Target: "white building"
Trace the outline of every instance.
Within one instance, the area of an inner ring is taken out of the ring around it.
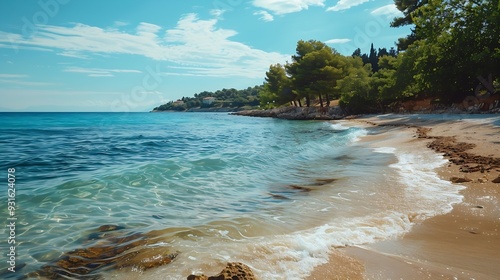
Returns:
[[[202,104],[210,105],[216,101],[216,98],[214,97],[205,97],[202,102],[204,103]]]

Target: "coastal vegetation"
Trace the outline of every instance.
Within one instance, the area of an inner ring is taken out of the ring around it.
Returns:
[[[438,107],[472,100],[473,104],[498,92],[500,84],[500,8],[495,1],[479,0],[475,1],[453,0],[446,1],[430,0],[395,0],[395,6],[404,14],[392,21],[391,26],[395,28],[407,25],[413,26],[409,35],[398,40],[396,47],[377,49],[372,45],[368,54],[362,54],[359,48],[350,55],[342,55],[325,43],[315,40],[301,40],[297,43],[296,52],[286,64],[272,64],[266,73],[264,84],[243,90],[225,89],[214,92],[204,92],[159,106],[154,111],[175,110],[186,110],[197,107],[204,108],[253,108],[270,109],[287,105],[299,107],[308,107],[313,106],[328,109],[332,100],[336,100],[346,114],[386,112],[396,110],[401,102],[426,99],[434,106]],[[214,99],[207,102],[208,96]]]
[[[204,109],[235,108],[249,109],[256,108],[259,104],[259,93],[263,87],[261,84],[260,86],[248,87],[247,89],[239,90],[233,88],[218,90],[214,92],[204,91],[196,94],[192,97],[183,97],[176,101],[172,101],[157,107],[152,110],[155,111],[184,111],[196,108]]]
[[[435,103],[448,104],[461,101],[468,96],[482,97],[494,94],[499,87],[500,66],[500,9],[495,1],[474,1],[452,0],[448,1],[424,0],[412,0],[406,1],[394,0],[397,7],[404,15],[394,19],[390,26],[397,27],[408,25],[414,25],[411,34],[397,42],[397,51],[393,48],[376,51],[372,44],[369,54],[362,54],[359,48],[350,56],[344,56],[320,41],[298,41],[295,53],[287,65],[273,64],[266,73],[264,88],[260,95],[261,105],[266,108],[289,104],[300,106],[311,106],[311,100],[315,100],[320,107],[328,106],[331,99],[340,99],[340,105],[349,113],[380,112],[388,109],[397,102],[410,99],[431,98]]]

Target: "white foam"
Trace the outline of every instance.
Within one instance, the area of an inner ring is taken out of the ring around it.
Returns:
[[[392,147],[379,147],[374,149],[374,152],[380,153],[391,154],[395,154],[396,150],[396,148]]]
[[[390,166],[397,169],[401,177],[401,181],[405,184],[407,194],[414,199],[419,201],[418,205],[425,214],[432,216],[446,213],[452,210],[452,205],[461,202],[464,197],[458,192],[465,188],[459,185],[455,185],[448,181],[443,180],[439,178],[435,170],[448,162],[442,156],[429,151],[423,151],[419,154],[409,153],[405,153],[395,154],[398,158],[398,162]]]
[[[340,122],[335,122],[337,123],[328,123],[330,126],[330,128],[336,131],[346,131],[350,129],[354,131],[350,131],[348,135],[348,141],[351,142],[356,142],[360,140],[360,139],[368,134],[367,130],[363,128],[357,127],[356,126],[353,130],[354,127],[348,126]]]
[[[356,129],[356,130],[349,134],[350,140],[352,142],[358,142],[360,139],[368,134],[368,130],[361,128]]]
[[[335,123],[330,123],[330,127],[334,130],[341,131],[347,130],[351,127],[347,126],[346,126],[341,123],[337,123],[339,122]]]
[[[313,229],[282,237],[274,242],[266,242],[259,246],[264,246],[269,252],[264,259],[253,264],[258,268],[274,263],[273,269],[259,269],[259,276],[263,279],[280,279],[295,280],[304,279],[316,266],[327,262],[329,253],[332,247],[336,247],[350,245],[357,245],[371,243],[381,240],[397,237],[410,230],[411,223],[407,215],[397,212],[384,212],[373,216],[353,218],[347,218],[337,219],[328,224],[317,227]]]

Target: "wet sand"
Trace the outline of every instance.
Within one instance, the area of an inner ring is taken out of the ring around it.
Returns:
[[[416,219],[412,230],[401,238],[360,246],[335,249],[328,263],[317,267],[308,279],[490,279],[500,279],[500,183],[493,183],[500,175],[500,128],[481,122],[481,120],[453,121],[448,120],[407,118],[403,116],[399,118],[369,117],[350,120],[348,125],[359,125],[374,128],[383,132],[368,136],[362,141],[372,141],[378,137],[383,144],[405,149],[431,149],[443,154],[451,162],[436,171],[443,180],[453,180],[466,187],[460,192],[464,197],[462,202],[454,205],[451,212],[423,220]]]

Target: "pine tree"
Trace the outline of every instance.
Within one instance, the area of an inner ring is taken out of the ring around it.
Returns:
[[[377,72],[378,70],[378,57],[377,52],[374,47],[372,42],[369,56],[369,62],[372,66],[372,70],[373,72]]]

